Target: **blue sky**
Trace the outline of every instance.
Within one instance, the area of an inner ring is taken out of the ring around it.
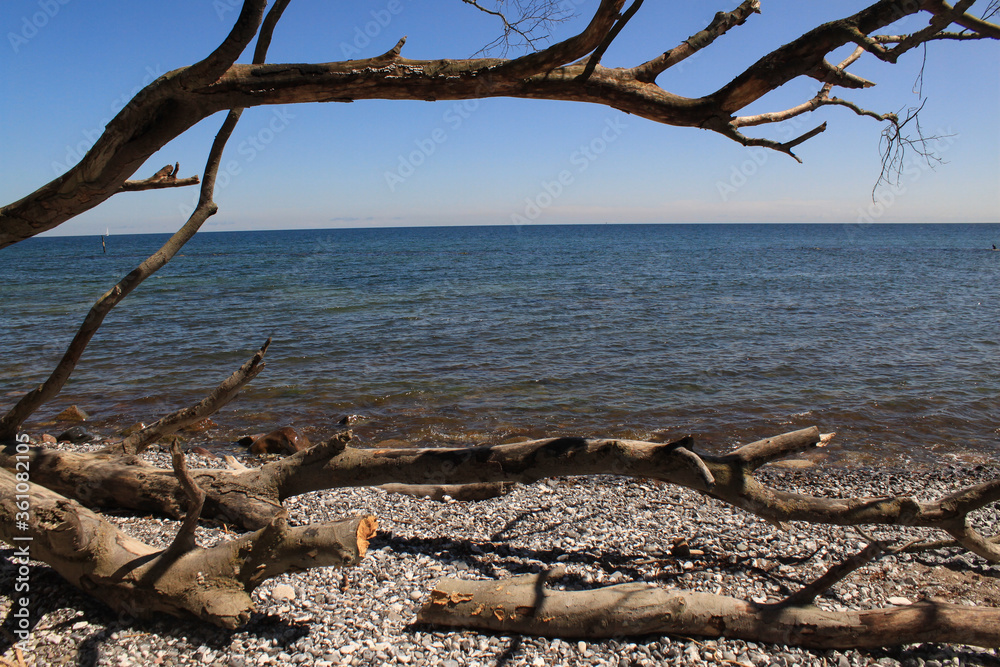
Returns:
[[[756,132],[780,139],[828,120],[828,131],[798,147],[802,165],[783,155],[742,147],[711,132],[663,126],[600,106],[577,103],[500,99],[465,102],[387,102],[263,107],[247,110],[228,147],[216,199],[221,209],[204,230],[472,224],[510,224],[515,215],[542,224],[586,222],[995,222],[1000,220],[1000,85],[997,43],[936,43],[929,46],[923,83],[925,132],[950,136],[938,143],[943,165],[909,164],[898,186],[879,193],[880,204],[872,203],[872,189],[879,172],[879,124],[832,107],[790,124]],[[87,3],[77,0],[6,0],[0,9],[3,94],[0,98],[1,200],[11,202],[39,187],[70,165],[132,93],[157,75],[203,58],[224,38],[237,14],[236,0],[180,0],[170,3],[121,2]],[[279,25],[270,53],[270,62],[321,62],[379,55],[407,34],[403,55],[412,58],[469,57],[498,33],[497,23],[457,0],[376,0],[341,3],[295,0]],[[698,97],[725,83],[753,60],[825,20],[847,15],[867,2],[806,3],[783,0],[762,0],[762,13],[658,80],[669,91]],[[733,9],[735,1],[686,3],[649,0],[605,56],[605,66],[631,66],[654,56],[704,27],[716,11]],[[120,195],[54,231],[59,234],[164,232],[179,228],[197,192],[194,188]],[[878,83],[874,89],[840,93],[881,113],[919,104],[913,88],[924,54],[916,49],[894,67],[866,58],[851,70]],[[147,177],[166,163],[181,162],[181,175],[199,174],[222,115],[204,121],[154,155],[135,177]],[[809,98],[819,87],[813,80],[799,79],[747,109],[747,113],[781,109]],[[598,0],[577,0],[578,19],[557,26],[553,38],[563,38],[582,28]]]

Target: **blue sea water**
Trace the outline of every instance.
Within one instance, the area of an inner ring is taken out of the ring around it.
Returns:
[[[37,430],[65,405],[78,404],[107,432],[197,401],[272,336],[266,370],[214,420],[220,425],[205,435],[220,442],[290,424],[318,440],[349,413],[366,417],[353,430],[367,443],[396,438],[427,445],[502,441],[510,437],[566,434],[661,439],[692,433],[710,450],[814,424],[838,434],[836,452],[891,454],[895,461],[973,454],[994,458],[1000,451],[1000,251],[1000,225],[605,225],[463,227],[203,233],[110,314],[60,398],[26,426]],[[164,242],[165,235],[110,236],[106,255],[98,237],[36,238],[0,251],[0,409],[46,377],[93,301]]]

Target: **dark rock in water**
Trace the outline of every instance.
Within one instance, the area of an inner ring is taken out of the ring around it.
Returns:
[[[292,454],[307,448],[312,445],[304,435],[300,435],[292,427],[284,427],[265,435],[255,438],[250,446],[250,452],[257,455],[266,454]]]
[[[56,437],[59,442],[67,441],[73,444],[79,444],[89,442],[95,437],[82,426],[73,426]]]
[[[363,420],[364,416],[353,414],[344,416],[343,418],[339,420],[338,424],[344,426],[348,426],[353,425]]]
[[[255,440],[263,436],[265,434],[255,434],[253,435],[245,436],[237,440],[236,444],[243,447],[248,448],[252,445]]]
[[[86,421],[89,419],[89,415],[83,410],[76,405],[72,405],[56,415],[55,419],[58,421],[64,421],[75,422]]]

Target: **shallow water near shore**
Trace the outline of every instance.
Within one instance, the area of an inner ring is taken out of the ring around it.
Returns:
[[[77,404],[91,414],[93,428],[106,434],[197,401],[273,336],[264,371],[198,438],[223,444],[245,434],[291,425],[316,440],[336,430],[344,415],[362,415],[353,431],[368,445],[395,438],[423,445],[467,444],[552,435],[586,435],[660,440],[691,433],[709,450],[814,424],[838,435],[833,456],[888,457],[893,464],[953,457],[995,459],[1000,450],[1000,253],[989,250],[1000,238],[1000,224],[983,225],[607,225],[314,230],[198,234],[171,263],[111,312],[61,397],[25,426],[30,430],[56,429],[46,421],[66,405]],[[47,375],[93,301],[164,242],[164,235],[110,236],[103,254],[99,237],[36,238],[6,249],[0,256],[0,307],[5,325],[0,335],[0,399],[5,407]]]

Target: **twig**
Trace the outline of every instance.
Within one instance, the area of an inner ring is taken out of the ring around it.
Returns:
[[[881,555],[885,552],[885,544],[874,540],[860,552],[829,568],[825,574],[779,602],[775,606],[782,607],[804,606],[812,603],[815,598],[852,573]]]

